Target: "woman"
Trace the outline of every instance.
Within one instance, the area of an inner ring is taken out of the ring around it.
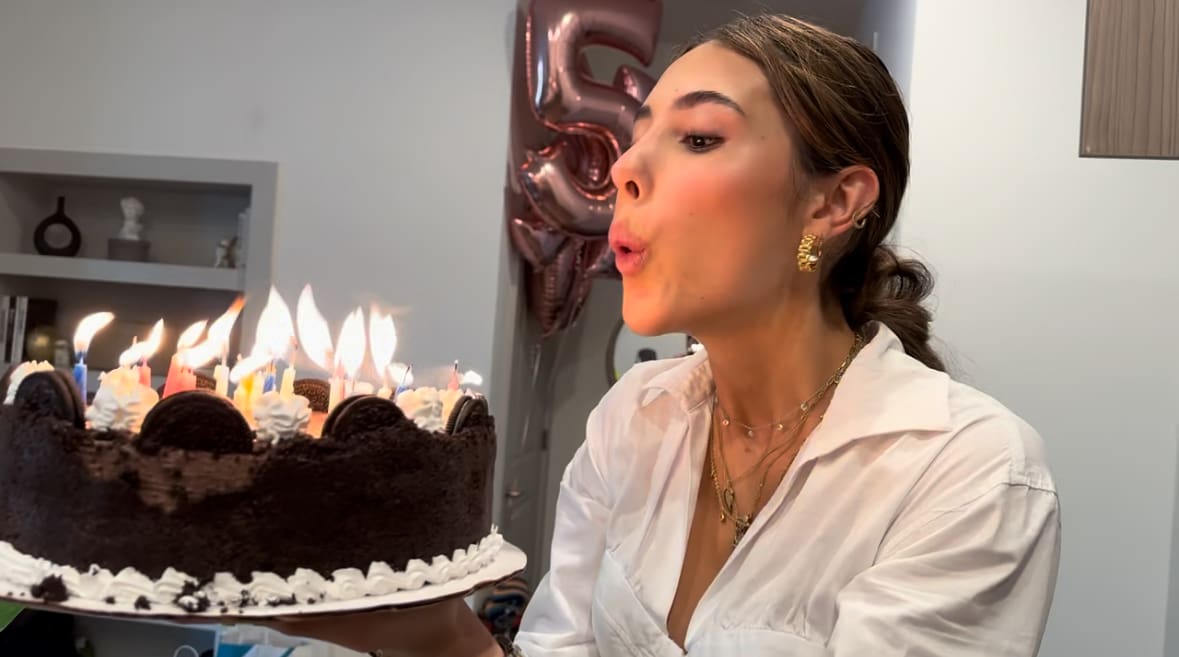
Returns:
[[[895,223],[908,175],[908,124],[900,95],[880,59],[859,43],[788,17],[741,18],[702,39],[671,64],[637,117],[634,143],[612,169],[619,192],[611,237],[624,287],[623,316],[637,334],[690,333],[706,348],[689,358],[636,365],[607,395],[589,419],[586,438],[561,481],[550,571],[537,588],[515,646],[498,647],[460,601],[414,611],[287,625],[282,629],[388,654],[489,656],[517,652],[532,657],[607,655],[1022,656],[1037,653],[1056,580],[1060,537],[1058,500],[1038,434],[999,403],[948,378],[930,344],[930,315],[921,305],[932,283],[924,266],[898,257],[881,242]]]

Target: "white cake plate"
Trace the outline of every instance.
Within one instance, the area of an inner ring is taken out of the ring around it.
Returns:
[[[27,593],[15,596],[0,596],[0,600],[10,601],[32,608],[94,616],[218,622],[222,621],[233,623],[243,620],[259,620],[298,617],[304,618],[414,607],[438,602],[457,597],[463,597],[523,572],[527,562],[526,553],[506,541],[491,562],[475,573],[440,584],[378,596],[370,596],[344,601],[323,601],[312,604],[302,603],[272,607],[268,606],[247,607],[239,609],[231,607],[223,613],[216,607],[203,612],[186,613],[174,607],[158,607],[148,610],[137,609],[131,604],[124,603],[108,604],[102,601],[71,599],[58,603],[49,603],[33,598]]]

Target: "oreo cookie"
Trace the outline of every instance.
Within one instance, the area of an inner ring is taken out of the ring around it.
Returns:
[[[211,392],[215,392],[216,387],[216,383],[215,379],[204,374],[197,372],[194,375],[197,390],[202,390]],[[155,392],[163,399],[166,387],[166,383],[157,387]]]
[[[447,421],[445,428],[446,433],[457,434],[477,420],[481,416],[490,416],[490,411],[486,399],[481,396],[464,395],[455,404]]]
[[[339,439],[366,432],[389,427],[406,420],[405,415],[395,403],[387,399],[373,395],[358,395],[346,399],[335,407],[324,423],[322,434]]]
[[[214,378],[199,372],[195,373],[196,387],[197,389],[202,390],[215,391],[216,387],[216,381]]]
[[[307,398],[310,403],[311,411],[327,413],[330,397],[330,387],[328,382],[322,379],[308,378],[294,380],[293,389],[294,394]]]
[[[225,398],[204,390],[192,390],[174,394],[161,400],[150,410],[144,419],[137,444],[140,450],[147,453],[155,453],[163,446],[222,454],[235,453],[249,454],[253,451],[254,433],[238,409]]]
[[[70,376],[59,370],[33,372],[22,380],[16,392],[14,406],[22,410],[46,415],[67,422],[80,429],[85,428],[85,406],[82,401],[80,391]]]

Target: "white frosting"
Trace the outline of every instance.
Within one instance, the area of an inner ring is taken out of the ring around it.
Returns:
[[[421,387],[402,392],[395,401],[408,418],[412,419],[420,428],[429,431],[442,431],[445,426],[445,419],[443,415],[443,399],[438,389],[430,387]]]
[[[318,572],[300,567],[288,580],[298,603],[304,603],[311,600],[319,600],[326,596],[327,582]]]
[[[86,573],[79,573],[73,569],[69,569],[61,574],[67,590],[71,591],[78,590],[83,597],[90,599],[101,599],[105,597],[114,577],[109,570],[103,569],[93,565]]]
[[[403,412],[421,428],[430,431],[443,431],[454,407],[461,398],[469,394],[467,390],[457,389],[441,389],[430,387],[420,387],[404,391],[397,397],[396,402]]]
[[[206,598],[213,609],[223,606],[233,609],[285,603],[293,596],[297,605],[312,600],[347,601],[374,595],[385,595],[404,590],[416,590],[427,584],[441,584],[475,572],[489,564],[499,552],[504,541],[494,526],[491,533],[478,543],[456,551],[450,556],[436,556],[428,563],[418,559],[410,560],[403,571],[394,570],[385,561],[372,562],[366,572],[356,568],[337,569],[328,579],[312,569],[299,569],[287,579],[272,573],[255,572],[249,583],[242,583],[229,573],[218,573],[193,595],[177,600],[186,584],[195,583],[195,579],[170,567],[156,582],[129,567],[114,575],[106,569],[94,565],[84,572],[21,553],[6,542],[0,541],[0,591],[31,600],[30,589],[48,576],[59,575],[71,597],[96,602],[112,597],[118,604],[133,605],[140,596],[150,603],[153,611],[166,610],[190,611],[196,602]]]
[[[300,395],[296,395],[286,398],[278,392],[273,391],[262,394],[254,403],[253,410],[257,428],[257,438],[273,442],[294,437],[299,432],[305,430],[310,421],[311,411],[308,399]]]
[[[157,596],[164,599],[174,599],[178,597],[186,584],[191,580],[182,573],[174,569],[169,567],[154,585],[154,590]]]
[[[9,405],[14,403],[16,394],[20,384],[27,376],[36,372],[53,371],[54,369],[53,365],[46,361],[25,361],[16,366],[10,376],[8,388],[5,392],[4,400],[4,404]]]
[[[369,594],[369,586],[365,575],[361,570],[354,568],[347,568],[333,571],[331,580],[327,581],[326,598],[336,600],[347,600],[360,598]]]
[[[263,604],[272,606],[280,604],[285,600],[289,600],[293,594],[294,588],[288,583],[287,579],[273,573],[261,572],[253,572],[250,584],[246,587],[255,601],[259,604]]]
[[[212,582],[203,589],[211,599],[219,601],[227,606],[238,607],[244,593],[247,600],[249,596],[249,588],[230,573],[220,572],[215,575]]]
[[[138,433],[141,427],[144,417],[159,400],[159,395],[155,390],[140,383],[138,373],[128,367],[120,367],[100,375],[100,386],[95,395],[93,403],[86,411],[86,417],[92,428],[102,430],[121,430]]]
[[[125,600],[133,602],[142,597],[152,602],[160,598],[155,588],[155,583],[148,577],[129,567],[125,567],[115,575],[106,588],[106,594],[113,597],[117,600]]]

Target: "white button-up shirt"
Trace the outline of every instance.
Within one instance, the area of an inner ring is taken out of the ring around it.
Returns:
[[[1053,593],[1059,561],[1060,527],[1058,499],[1039,435],[1028,425],[996,401],[908,357],[893,332],[878,324],[874,336],[851,364],[833,396],[825,416],[694,610],[684,642],[688,656],[976,657],[1031,656],[1037,652]],[[673,657],[685,654],[667,635],[666,618],[676,592],[706,456],[713,386],[706,352],[688,358],[636,365],[613,387],[589,418],[586,439],[566,469],[560,488],[550,567],[526,611],[516,643],[527,657],[622,656]]]

